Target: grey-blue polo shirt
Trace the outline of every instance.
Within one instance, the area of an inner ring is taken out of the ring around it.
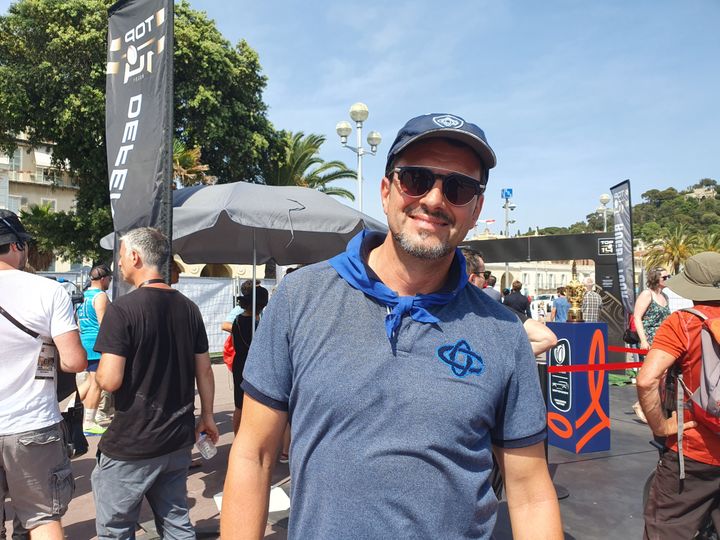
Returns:
[[[475,287],[467,286],[449,304],[428,309],[441,320],[438,324],[419,323],[405,315],[397,336],[396,348],[389,342],[383,322],[388,308],[348,285],[326,261],[294,272],[283,280],[265,311],[252,343],[244,372],[243,390],[269,407],[288,411],[292,428],[290,537],[299,539],[384,538],[491,538],[497,503],[488,481],[492,465],[491,444],[503,447],[526,447],[545,439],[546,412],[537,377],[536,366],[524,329],[516,316]]]

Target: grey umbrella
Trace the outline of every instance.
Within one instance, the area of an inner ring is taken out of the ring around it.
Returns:
[[[209,186],[198,186],[174,191],[173,212],[173,252],[179,254],[187,263],[262,264],[273,258],[280,265],[312,263],[329,258],[344,250],[348,241],[363,228],[384,232],[388,228],[383,224],[314,189],[298,187],[281,187],[238,182]],[[113,235],[103,238],[102,246],[111,248]]]
[[[177,190],[173,193],[173,252],[179,254],[186,263],[253,264],[253,283],[257,265],[273,259],[280,265],[313,263],[330,258],[344,250],[348,241],[363,228],[384,232],[388,228],[383,224],[314,189],[298,187],[281,187],[238,182],[209,186],[199,186]],[[113,233],[101,240],[101,245],[107,249],[113,249]],[[254,287],[252,312],[256,313],[256,292]]]
[[[264,263],[272,259],[280,265],[310,263],[329,258],[345,249],[347,242],[364,227],[380,231],[388,230],[384,225],[316,190],[299,187],[278,187],[238,182],[199,188],[174,210],[173,229],[173,250],[189,263]]]

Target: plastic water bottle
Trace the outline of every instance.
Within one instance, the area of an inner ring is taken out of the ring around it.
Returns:
[[[210,459],[217,454],[217,450],[214,444],[210,438],[208,438],[206,432],[201,432],[200,436],[197,442],[196,441],[196,446],[201,455],[205,459]]]

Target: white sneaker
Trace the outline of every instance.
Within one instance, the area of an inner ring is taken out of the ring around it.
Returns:
[[[90,423],[84,423],[83,427],[83,431],[86,436],[91,435],[103,435],[107,428],[101,426],[94,422]]]
[[[105,413],[98,411],[95,416],[95,422],[98,424],[108,424],[112,421],[113,417],[105,414]]]

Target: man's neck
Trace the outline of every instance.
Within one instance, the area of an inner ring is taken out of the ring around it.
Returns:
[[[166,283],[162,282],[146,283],[151,280],[163,279],[159,272],[153,270],[149,270],[140,271],[135,275],[133,277],[133,285],[138,288],[143,287],[166,288],[171,288]]]
[[[16,270],[18,269],[14,266],[13,266],[7,262],[2,260],[0,260],[0,271],[5,270]]]
[[[447,280],[454,255],[454,251],[443,258],[430,260],[416,257],[409,254],[400,248],[392,238],[391,233],[389,233],[382,244],[370,252],[367,263],[385,285],[401,296],[413,296],[419,294],[429,294],[440,290]]]

